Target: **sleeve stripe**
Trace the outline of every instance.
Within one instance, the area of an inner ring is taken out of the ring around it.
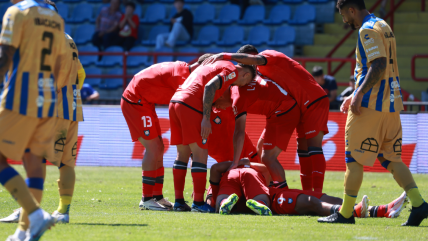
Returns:
[[[235,121],[236,120],[242,116],[245,115],[247,115],[247,112],[243,112],[239,114],[235,117]]]

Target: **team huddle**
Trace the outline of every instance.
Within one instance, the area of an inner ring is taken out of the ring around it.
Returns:
[[[329,102],[326,93],[300,64],[282,53],[274,50],[259,52],[253,45],[244,45],[235,53],[204,54],[192,65],[179,61],[156,64],[137,73],[122,94],[121,108],[133,141],[138,141],[146,148],[142,164],[142,198],[139,205],[141,209],[160,211],[187,211],[207,213],[217,212],[221,214],[240,213],[306,215],[326,216],[317,220],[322,223],[355,223],[355,218],[379,217],[396,218],[410,199],[412,207],[411,215],[403,226],[418,226],[428,215],[428,204],[424,201],[408,168],[401,160],[401,148],[402,132],[399,112],[403,109],[396,54],[395,38],[388,24],[367,11],[363,0],[338,0],[337,5],[344,22],[359,30],[356,54],[357,64],[355,71],[356,91],[344,100],[340,110],[348,113],[345,138],[346,167],[344,199],[326,195],[323,191],[326,163],[322,148],[323,136],[328,133]],[[76,46],[70,36],[64,33],[64,21],[57,13],[55,4],[48,0],[44,3],[16,0],[5,14],[0,39],[0,74],[6,75],[0,110],[0,182],[22,207],[1,222],[19,222],[18,230],[7,240],[37,240],[56,222],[69,223],[70,205],[74,189],[78,122],[83,121],[82,106],[79,92],[85,77]],[[364,195],[361,202],[355,203],[363,178],[363,166],[372,166],[376,160],[391,173],[404,192],[395,200],[385,205],[370,206],[368,197]],[[163,197],[164,172],[163,159],[164,148],[159,121],[155,109],[156,104],[169,105],[171,144],[177,147],[177,156],[172,169],[175,194],[174,204]],[[292,134],[296,129],[302,190],[288,188],[284,170],[278,159],[279,154],[286,151]],[[40,208],[46,171],[46,159],[59,168],[60,176],[58,182],[60,201],[58,209],[51,215]],[[246,132],[247,113],[266,116],[266,124],[255,147]],[[191,162],[191,175],[193,183],[193,204],[189,207],[183,197],[189,159]],[[27,175],[25,181],[6,159],[23,160]],[[209,187],[206,193],[208,155],[218,161],[210,168]]]

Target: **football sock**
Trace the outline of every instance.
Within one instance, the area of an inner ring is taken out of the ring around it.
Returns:
[[[333,214],[339,211],[341,206],[342,205],[332,205],[332,206],[330,210],[330,214]]]
[[[191,171],[193,183],[193,191],[194,197],[193,195],[194,202],[196,205],[200,205],[196,203],[204,202],[204,195],[206,186],[207,166],[206,164],[195,162],[193,162],[192,165]]]
[[[59,170],[60,174],[60,178],[57,180],[60,199],[59,205],[57,211],[60,213],[69,213],[75,184],[75,172],[74,167],[67,166],[63,165]]]
[[[419,207],[424,203],[424,199],[422,199],[421,195],[417,187],[416,187],[407,191],[407,195],[409,198],[413,207]]]
[[[300,168],[300,176],[302,187],[303,190],[307,190],[312,191],[312,164],[312,160],[307,151],[303,150],[297,150],[299,158]]]
[[[312,163],[312,182],[313,190],[316,192],[322,192],[323,186],[324,178],[326,167],[326,163],[322,148],[316,147],[309,147],[308,150]]]
[[[383,205],[379,206],[373,206],[369,207],[369,213],[370,217],[376,218],[377,217],[384,217],[388,210],[388,205]]]
[[[43,192],[44,180],[43,178],[34,178],[30,177],[26,179],[26,183],[28,187],[36,202],[40,203],[42,199]],[[20,216],[19,223],[19,228],[22,230],[27,230],[29,226],[29,224],[28,213],[23,209]]]
[[[363,166],[355,161],[350,162],[348,157],[348,163],[346,163],[345,182],[345,191],[344,195],[343,202],[340,212],[345,218],[350,218],[353,213],[353,209],[363,178]]]
[[[219,189],[219,183],[215,183],[210,180],[211,187],[212,193],[212,197],[211,206],[215,208],[216,206],[216,200],[218,195]]]
[[[143,169],[142,174],[142,198],[143,202],[147,201],[153,198],[153,191],[155,184],[156,172],[155,170],[151,171],[144,171]]]
[[[163,191],[164,177],[164,167],[161,167],[156,170],[156,174],[155,185],[153,191],[153,195],[157,200],[161,200],[163,198],[163,194],[162,189]]]
[[[185,204],[185,200],[183,199],[175,199],[175,202],[181,204]]]
[[[39,203],[35,201],[26,184],[24,180],[18,173],[15,169],[11,167],[7,167],[0,172],[0,183],[4,186],[23,209],[30,213],[38,209],[39,207]]]
[[[185,180],[187,172],[187,163],[176,160],[174,163],[173,170],[173,177],[175,194],[176,203],[178,199],[179,200],[183,199],[183,205],[184,203],[184,198],[183,194],[185,185]]]

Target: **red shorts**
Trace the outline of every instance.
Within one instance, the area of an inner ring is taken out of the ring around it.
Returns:
[[[234,193],[237,194],[239,198],[244,197],[246,200],[251,199],[258,195],[264,194],[269,195],[269,190],[265,183],[266,183],[265,179],[261,173],[251,168],[236,168],[238,169],[233,169],[223,175],[221,181],[220,180],[219,196],[223,194],[230,195]]]
[[[287,112],[282,113],[278,115],[275,115],[267,119],[265,128],[261,136],[263,140],[263,149],[270,150],[277,146],[279,148],[283,151],[286,151],[289,141],[295,129],[299,125],[301,115],[300,110],[296,104]]]
[[[140,104],[128,102],[123,99],[121,101],[121,107],[123,115],[126,121],[130,131],[132,141],[137,141],[139,137],[141,137],[146,140],[151,140],[161,135],[161,130],[159,122],[158,117],[155,110],[155,105],[147,102],[141,103]]]
[[[323,98],[312,105],[302,114],[300,122],[297,127],[297,134],[298,138],[304,138],[309,139],[317,136],[320,131],[323,131],[325,135],[329,133],[327,125],[329,112],[329,98]]]
[[[225,140],[219,140],[211,138],[211,136],[217,137],[218,135],[210,134],[210,144],[208,149],[208,153],[217,163],[228,161],[233,161],[233,141],[229,142]],[[245,139],[243,148],[240,159],[247,157],[251,161],[249,162],[254,162],[261,163],[261,162],[257,154],[257,149],[253,144],[247,133],[245,133]],[[233,138],[232,136],[229,138]]]
[[[325,194],[323,193],[310,191],[306,191],[297,189],[279,189],[281,191],[278,191],[278,189],[270,188],[270,193],[272,201],[271,205],[272,211],[276,214],[283,214],[298,215],[297,211],[296,213],[295,208],[297,201],[298,196],[302,194],[315,197],[319,199]]]
[[[204,149],[208,149],[208,139],[203,140],[201,136],[201,130],[202,114],[181,103],[170,103],[169,107],[169,111],[171,136],[170,145],[188,145],[193,143],[197,143],[200,148]]]

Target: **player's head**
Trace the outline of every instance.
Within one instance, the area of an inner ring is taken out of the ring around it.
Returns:
[[[227,108],[232,106],[231,93],[230,88],[228,88],[223,94],[223,95],[218,98],[213,104],[214,107],[218,109],[223,109],[223,110]]]
[[[174,6],[176,9],[178,13],[182,11],[184,6],[184,0],[174,0]]]
[[[133,14],[135,10],[136,6],[134,2],[127,2],[125,6],[125,13],[128,14]]]
[[[314,66],[313,70],[312,71],[312,75],[317,82],[318,84],[323,85],[324,83],[324,79],[323,70],[321,66]]]
[[[212,56],[213,55],[215,54],[208,53],[206,54],[205,54],[199,57],[198,61],[197,62],[200,66],[204,61],[206,59]]]
[[[254,79],[256,75],[256,71],[254,67],[255,66],[239,64],[235,66],[238,72],[238,77],[236,81],[231,85],[235,86],[244,86],[250,83]]]
[[[55,10],[58,14],[58,10],[55,3],[50,0],[44,0],[44,3],[51,5],[53,7],[54,7]]]
[[[247,45],[242,46],[237,52],[238,53],[242,53],[246,54],[257,55],[259,53],[257,49],[257,48],[252,45],[247,44]]]
[[[360,25],[362,21],[361,16],[362,11],[366,9],[365,5],[364,0],[338,0],[337,3],[336,7],[338,8],[339,12],[342,16],[343,22],[349,24],[353,30],[357,30],[356,29],[361,27]]]

